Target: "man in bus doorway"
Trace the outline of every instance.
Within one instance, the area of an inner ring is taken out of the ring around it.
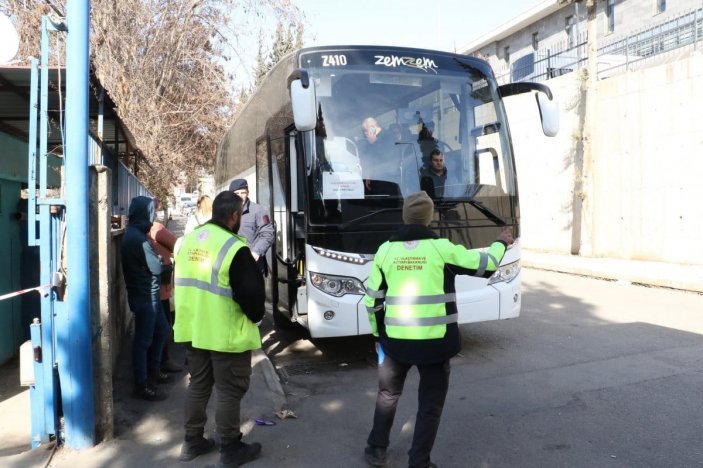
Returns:
[[[265,254],[271,247],[273,243],[275,234],[273,225],[271,223],[269,215],[265,208],[254,202],[249,199],[249,193],[248,184],[245,179],[235,179],[230,184],[229,189],[242,199],[243,205],[243,209],[241,223],[238,233],[246,238],[250,248],[252,255],[256,261],[257,265],[263,276],[268,276],[268,267]]]
[[[488,278],[496,271],[508,246],[513,243],[511,228],[503,229],[487,251],[470,250],[439,237],[428,227],[433,218],[434,208],[432,199],[423,191],[405,197],[402,214],[404,225],[386,242],[380,246],[375,256],[364,301],[368,312],[372,332],[377,341],[379,384],[372,429],[368,437],[365,458],[371,466],[384,466],[391,428],[408,371],[414,364],[419,370],[418,408],[412,445],[409,451],[409,467],[414,468],[433,467],[430,456],[437,432],[448,388],[450,371],[450,359],[460,351],[461,340],[457,323],[458,317],[455,299],[455,276],[459,274]]]

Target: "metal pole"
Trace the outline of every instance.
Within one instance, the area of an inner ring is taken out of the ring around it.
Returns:
[[[66,424],[66,445],[71,448],[81,449],[93,446],[95,437],[95,419],[93,385],[91,316],[89,290],[89,214],[88,205],[89,171],[88,99],[89,82],[89,0],[68,0],[67,5],[67,22],[68,28],[67,41],[66,124],[65,185],[67,240],[67,260],[69,275],[67,279],[66,310],[69,319],[64,322],[68,329],[67,342],[61,344],[67,348],[68,363],[62,367],[67,373],[61,377],[61,384],[64,416]]]
[[[39,89],[39,63],[37,59],[31,59],[30,99],[30,114],[28,146],[29,150],[28,167],[28,206],[27,210],[28,226],[28,246],[37,246],[36,225],[36,196],[37,174],[37,133],[38,111],[39,101],[38,97]]]
[[[51,244],[51,237],[50,206],[44,203],[47,195],[48,107],[49,55],[49,37],[48,30],[50,23],[47,18],[42,17],[42,40],[40,80],[39,161],[39,228],[38,245],[40,249],[40,274],[41,282],[50,283],[53,263]],[[50,434],[57,434],[59,406],[56,375],[54,371],[55,355],[54,341],[55,323],[54,308],[55,294],[52,290],[52,293],[41,298],[41,340],[43,344],[42,387],[40,391],[44,399],[44,430],[41,441],[47,443]],[[31,205],[28,209],[37,209]],[[36,189],[30,186],[30,190]]]

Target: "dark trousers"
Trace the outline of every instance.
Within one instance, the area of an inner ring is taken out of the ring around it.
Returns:
[[[420,377],[418,392],[418,408],[412,444],[409,454],[409,466],[414,467],[428,467],[430,462],[430,455],[437,433],[449,383],[450,367],[449,361],[426,365],[417,365]],[[373,422],[373,426],[367,441],[369,445],[386,448],[389,444],[389,436],[393,423],[399,398],[402,393],[407,374],[412,365],[398,362],[386,354],[383,361],[379,366],[379,385]]]
[[[167,326],[167,333],[166,337],[164,341],[161,362],[162,364],[170,361],[170,357],[169,346],[173,341],[173,319],[172,314],[170,308],[170,299],[166,299],[161,301],[161,307],[166,320]]]
[[[168,324],[162,310],[160,301],[156,300],[152,301],[146,300],[142,301],[130,301],[129,305],[135,316],[135,332],[132,353],[135,383],[142,383],[146,381],[148,370],[160,368],[162,351],[168,330]]]
[[[217,390],[217,398],[215,416],[217,431],[221,438],[234,439],[239,440],[242,435],[240,428],[240,402],[249,388],[251,371],[251,351],[240,353],[226,353],[193,348],[189,343],[187,347],[187,357],[190,380],[185,399],[185,436],[202,436],[207,419],[206,409],[213,387]]]

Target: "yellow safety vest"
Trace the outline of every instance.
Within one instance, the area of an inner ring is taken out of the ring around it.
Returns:
[[[445,265],[450,264],[476,271],[473,276],[481,276],[496,270],[505,252],[505,246],[499,242],[494,242],[486,253],[476,250],[468,250],[462,246],[452,244],[448,239],[422,239],[418,240],[386,242],[380,246],[375,256],[364,299],[374,337],[379,335],[376,320],[376,312],[385,307],[384,323],[386,333],[389,338],[409,340],[425,340],[441,338],[445,336],[447,324],[458,322],[458,314],[447,314],[446,304],[457,300],[454,292],[445,293]]]
[[[245,239],[214,224],[208,223],[183,237],[175,256],[175,305],[174,342],[191,342],[194,348],[236,353],[261,348],[261,340],[258,328],[243,312],[239,304],[233,300],[229,274],[230,265],[237,251],[247,243]]]

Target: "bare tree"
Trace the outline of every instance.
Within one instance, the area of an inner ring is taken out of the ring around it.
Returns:
[[[117,113],[132,133],[145,158],[139,163],[141,179],[157,194],[166,196],[173,181],[185,178],[190,181],[212,170],[216,146],[234,118],[234,99],[241,93],[235,87],[229,64],[243,59],[237,54],[236,43],[242,31],[276,22],[297,26],[303,22],[302,14],[287,0],[93,0],[91,4],[91,63],[96,75],[117,105]],[[60,16],[65,12],[65,0],[0,0],[0,7],[14,17],[21,40],[20,57],[38,56],[40,44],[39,35],[42,15],[50,14]]]

